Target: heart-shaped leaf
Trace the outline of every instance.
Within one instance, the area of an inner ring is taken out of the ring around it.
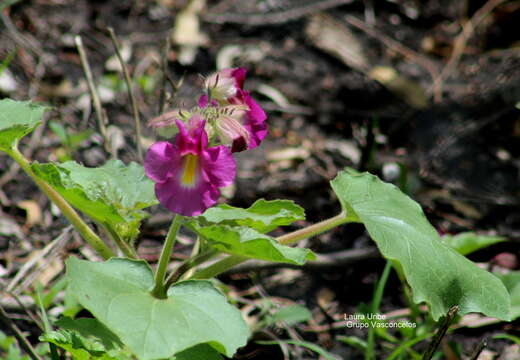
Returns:
[[[305,219],[305,214],[303,209],[292,201],[288,200],[276,200],[268,201],[263,199],[259,199],[247,209],[238,208],[226,204],[222,204],[208,209],[199,217],[205,220],[209,223],[228,225],[239,225],[253,228],[259,232],[264,233],[268,232],[280,226],[289,225],[295,221]]]
[[[33,164],[32,168],[37,175],[48,183],[75,207],[96,221],[109,227],[125,240],[129,241],[137,236],[140,223],[147,214],[141,210],[157,203],[153,187],[153,182],[145,176],[142,165],[132,163],[127,166],[118,160],[110,160],[105,165],[95,168],[88,168],[71,161],[61,164]]]
[[[267,261],[291,263],[299,265],[303,264],[308,260],[314,260],[315,256],[311,250],[303,248],[296,248],[280,244],[274,239],[251,228],[239,226],[214,225],[203,227],[198,227],[191,223],[191,228],[208,241],[209,245],[220,251],[230,254],[238,255]]]
[[[8,152],[16,147],[20,139],[34,130],[37,126],[41,124],[41,120],[43,113],[49,108],[28,101],[24,102],[16,101],[9,99],[0,100],[0,150]]]
[[[169,289],[167,299],[158,299],[149,294],[153,284],[153,274],[147,262],[115,258],[103,263],[99,263],[69,258],[67,262],[67,274],[70,289],[76,296],[79,302],[110,330],[141,359],[163,359],[202,343],[208,343],[211,347],[227,356],[233,356],[237,348],[244,345],[247,341],[249,331],[238,310],[229,304],[224,296],[208,281],[191,280],[178,283]]]
[[[433,318],[437,319],[448,311],[450,307],[456,305],[460,307],[459,313],[480,312],[484,314],[506,320],[510,319],[510,298],[504,285],[493,275],[477,266],[441,241],[439,235],[427,220],[419,205],[394,186],[383,182],[373,175],[367,173],[359,174],[343,170],[331,183],[343,207],[348,213],[348,220],[362,222],[384,256],[399,262],[412,289],[415,302],[426,302],[430,304]]]

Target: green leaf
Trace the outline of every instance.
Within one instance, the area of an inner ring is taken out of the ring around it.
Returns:
[[[146,262],[115,258],[103,263],[92,262],[69,258],[67,262],[67,275],[71,292],[75,294],[79,302],[101,322],[121,339],[121,341],[142,360],[166,358],[199,344],[207,343],[216,350],[228,356],[232,356],[238,347],[245,345],[249,332],[247,326],[243,320],[239,311],[229,304],[224,296],[208,281],[186,281],[178,283],[169,289],[167,299],[157,299],[149,294],[154,284],[152,271]]]
[[[473,252],[478,250],[489,246],[493,244],[505,241],[506,237],[487,235],[480,235],[473,232],[465,232],[453,236],[451,235],[446,235],[442,236],[442,240],[448,245],[454,249],[462,255],[467,255]]]
[[[364,352],[365,351],[366,351],[367,346],[367,342],[364,340],[356,336],[338,336],[337,339],[338,340],[346,344]]]
[[[200,344],[188,349],[181,352],[176,355],[173,360],[224,360],[222,356],[210,346],[206,344]]]
[[[281,321],[285,322],[288,326],[292,326],[301,322],[307,321],[311,319],[312,315],[310,311],[304,306],[300,305],[290,305],[279,309],[273,314],[269,316],[267,326]]]
[[[105,348],[100,343],[85,338],[73,331],[60,330],[58,331],[51,331],[43,334],[39,339],[41,341],[46,341],[55,344],[68,352],[76,360],[89,360],[93,359],[108,360],[114,360],[121,359],[120,357],[116,358],[108,355]]]
[[[82,131],[68,134],[68,145],[74,150],[84,141],[88,139],[95,132],[91,129],[89,129]]]
[[[49,128],[59,137],[61,143],[68,146],[68,137],[67,132],[64,126],[60,123],[56,121],[50,121],[48,124]]]
[[[81,318],[73,319],[69,317],[63,317],[56,321],[55,325],[65,330],[76,332],[84,338],[90,338],[98,340],[98,342],[102,344],[105,350],[109,350],[121,348],[124,346],[118,337],[96,319],[88,318]]]
[[[88,168],[71,161],[60,164],[33,164],[32,168],[37,175],[47,182],[69,202],[75,207],[99,223],[107,225],[121,237],[128,241],[137,237],[140,221],[148,215],[141,210],[157,203],[153,188],[153,182],[145,176],[143,166],[133,163],[127,166],[118,160],[110,160],[103,166],[96,168]]]
[[[17,3],[21,1],[22,0],[4,0],[0,1],[0,12],[4,10],[4,9]]]
[[[0,150],[8,152],[17,146],[19,140],[34,130],[38,126],[41,124],[42,114],[50,108],[43,106],[26,101],[26,102],[15,101],[10,99],[4,99],[0,101]]]
[[[327,351],[318,345],[310,342],[295,340],[278,340],[276,341],[256,341],[260,344],[271,345],[290,344],[306,348],[318,354],[322,357],[327,360],[338,360],[339,357]]]
[[[511,299],[511,315],[512,321],[520,317],[520,271],[513,271],[506,274],[494,273],[495,277],[496,276],[502,281],[510,295]]]
[[[197,227],[193,222],[190,227],[207,241],[210,246],[220,251],[231,254],[268,261],[290,263],[300,265],[304,264],[308,260],[314,260],[315,256],[311,250],[303,248],[296,248],[282,245],[270,236],[261,233],[251,228],[239,226],[233,227],[225,225],[214,225],[203,227]]]
[[[509,340],[513,342],[517,345],[520,346],[520,337],[509,334],[504,334],[498,334],[493,336],[492,339],[504,339]]]
[[[208,209],[199,217],[210,223],[228,225],[239,225],[253,228],[259,232],[264,233],[268,232],[280,226],[289,225],[295,221],[305,219],[305,214],[303,209],[292,201],[286,200],[277,200],[269,201],[262,199],[258,199],[252,206],[247,209],[239,208],[223,204]]]
[[[343,170],[331,183],[344,209],[349,212],[348,220],[362,222],[384,256],[398,262],[402,267],[405,277],[412,288],[414,301],[418,303],[424,301],[430,304],[433,318],[437,319],[446,313],[450,307],[456,305],[460,307],[459,314],[478,312],[505,320],[510,319],[510,299],[504,285],[493,275],[477,266],[441,241],[439,235],[427,220],[419,205],[394,186],[381,181],[376,177],[368,173],[358,174]]]

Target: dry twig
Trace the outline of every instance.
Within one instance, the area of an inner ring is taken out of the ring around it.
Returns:
[[[302,266],[285,263],[276,263],[257,260],[250,260],[234,267],[228,270],[226,274],[247,272],[252,271],[258,271],[267,269],[284,268],[292,268],[310,270],[321,270],[333,267],[343,267],[362,260],[379,256],[379,252],[375,246],[361,249],[345,250],[327,254],[316,254],[316,260],[309,261]]]
[[[433,356],[445,335],[448,329],[455,317],[459,310],[458,306],[451,307],[446,315],[442,321],[442,323],[437,332],[432,339],[432,340],[423,356],[422,360],[430,360]]]
[[[161,88],[159,100],[159,104],[158,115],[164,113],[166,108],[166,85],[168,78],[168,55],[170,51],[171,47],[171,36],[167,36],[165,41],[162,59],[161,63],[162,75]]]
[[[114,152],[111,146],[108,138],[106,126],[108,122],[107,116],[102,107],[98,92],[94,82],[91,70],[86,53],[81,37],[79,35],[75,37],[75,41],[80,57],[82,65],[86,78],[88,85],[89,91],[93,102],[97,117],[98,125],[99,130],[103,138],[105,149],[112,157],[116,157]]]
[[[0,305],[0,320],[5,326],[11,330],[18,341],[20,346],[24,349],[33,360],[42,360],[36,352],[32,345],[27,340],[22,332],[16,325],[9,317],[7,313],[4,310]]]
[[[345,16],[345,20],[352,26],[362,31],[368,35],[378,40],[387,47],[409,59],[411,61],[421,66],[429,72],[432,79],[435,79],[439,74],[436,63],[430,59],[423,55],[405,46],[401,43],[385,35],[378,30],[353,16]]]
[[[143,160],[143,156],[141,142],[141,124],[139,110],[137,104],[136,98],[134,93],[132,83],[128,69],[124,60],[121,53],[120,46],[115,33],[112,27],[108,27],[107,29],[110,34],[111,39],[113,43],[117,57],[121,65],[123,72],[129,98],[131,102],[134,120],[136,135],[136,144],[138,157],[140,162],[144,161]]]
[[[47,255],[51,253],[51,256],[58,256],[60,247],[61,249],[70,237],[70,230],[72,229],[72,225],[69,225],[58,237],[47,245],[45,247],[40,253],[33,257],[22,266],[14,278],[10,282],[7,286],[5,290],[7,292],[11,292],[16,293],[17,286],[19,282],[23,280],[23,283],[28,283],[32,282],[35,276],[45,268],[42,266],[38,266],[30,275],[29,272],[40,260],[44,259]]]
[[[452,53],[450,58],[440,74],[434,79],[433,90],[434,98],[436,102],[442,101],[442,92],[444,83],[451,75],[458,65],[466,47],[468,41],[473,34],[477,26],[498,6],[508,0],[489,0],[477,11],[474,14],[463,26],[463,30],[455,39]]]

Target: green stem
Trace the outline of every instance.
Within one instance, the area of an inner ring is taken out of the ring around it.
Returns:
[[[176,214],[171,224],[164,244],[161,253],[159,261],[155,275],[155,286],[151,293],[157,298],[163,299],[166,298],[166,292],[167,288],[165,282],[164,282],[167,269],[171,256],[174,244],[176,240],[177,234],[182,224],[183,220],[183,216]]]
[[[204,252],[189,258],[185,261],[173,272],[168,277],[166,281],[166,290],[180,279],[191,269],[203,263],[218,254],[218,251],[211,249],[211,250]]]
[[[345,211],[342,211],[339,215],[285,235],[275,238],[280,244],[287,245],[293,244],[301,240],[320,234],[340,225],[347,222],[347,215]],[[233,267],[249,259],[248,257],[235,255],[231,255],[205,268],[194,274],[191,278],[196,279],[205,279],[214,277],[219,274],[224,272]]]
[[[62,196],[51,187],[51,186],[41,179],[32,171],[31,166],[27,159],[16,148],[9,150],[8,153],[32,179],[51,201],[59,208],[62,213],[71,223],[89,245],[100,255],[106,260],[107,259],[114,256],[113,252],[93,231],[83,220],[79,215]]]
[[[127,258],[136,259],[138,258],[134,248],[128,243],[121,238],[117,233],[110,225],[105,223],[101,223],[101,225],[106,231],[110,237]]]
[[[347,215],[345,211],[343,211],[339,214],[331,218],[322,221],[299,230],[281,236],[275,239],[281,244],[284,245],[290,245],[295,243],[301,240],[309,238],[317,235],[327,231],[334,228],[347,222]]]
[[[377,284],[376,289],[374,293],[372,302],[371,306],[371,310],[372,314],[376,314],[379,310],[384,291],[392,266],[391,260],[388,260],[386,264],[380,279]],[[375,360],[375,327],[369,327],[368,331],[367,344],[365,355],[365,360]]]

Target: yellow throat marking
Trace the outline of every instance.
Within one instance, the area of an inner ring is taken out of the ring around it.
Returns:
[[[191,187],[195,186],[197,175],[198,159],[198,155],[188,154],[184,156],[183,163],[183,170],[181,178],[181,182],[183,186]]]

